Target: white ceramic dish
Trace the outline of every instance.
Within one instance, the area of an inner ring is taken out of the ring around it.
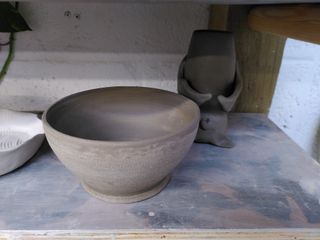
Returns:
[[[12,111],[10,110],[0,109],[0,176],[12,171],[21,166],[25,163],[34,155],[41,145],[44,139],[44,133],[42,123],[36,114],[19,112]]]

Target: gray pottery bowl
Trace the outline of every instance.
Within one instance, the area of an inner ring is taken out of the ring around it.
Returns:
[[[198,128],[200,113],[198,106],[192,101],[180,95],[162,90],[142,87],[111,87],[86,91],[69,96],[57,102],[44,113],[43,118],[45,133],[49,143],[56,155],[69,170],[80,179],[85,190],[97,198],[110,202],[126,203],[140,201],[153,196],[162,190],[169,181],[169,176],[172,171],[186,155],[194,140]]]

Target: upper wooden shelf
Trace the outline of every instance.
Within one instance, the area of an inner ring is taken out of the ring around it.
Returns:
[[[251,28],[257,31],[266,32],[309,42],[320,44],[320,5],[307,5],[304,4],[300,5],[294,5],[272,6],[258,6],[252,9],[249,15],[248,21]]]
[[[66,2],[93,2],[91,3],[98,2],[116,2],[135,3],[139,2],[150,3],[171,2],[193,2],[198,3],[219,4],[230,4],[234,5],[253,4],[253,5],[258,4],[269,4],[300,3],[320,3],[320,1],[318,0],[117,0],[65,0],[20,0],[20,2],[26,2],[30,1],[41,2],[59,2],[57,3]],[[0,0],[0,2],[3,1],[7,1],[5,0]]]

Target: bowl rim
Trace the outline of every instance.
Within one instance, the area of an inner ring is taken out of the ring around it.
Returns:
[[[114,86],[110,87],[96,88],[75,93],[67,96],[59,100],[53,104],[43,113],[42,118],[44,128],[46,136],[48,131],[53,134],[57,136],[61,136],[75,142],[90,144],[100,145],[121,146],[129,146],[152,144],[150,143],[169,141],[167,140],[175,138],[180,135],[184,135],[192,132],[196,129],[197,130],[199,125],[200,117],[200,110],[198,105],[193,101],[179,94],[165,90],[156,88],[135,86]],[[153,90],[159,90],[170,94],[174,94],[178,95],[188,101],[194,106],[195,112],[195,116],[192,122],[183,128],[179,131],[168,134],[162,135],[158,137],[153,137],[139,140],[121,141],[99,140],[89,139],[77,137],[59,131],[49,124],[47,118],[47,114],[52,108],[56,106],[60,103],[69,99],[89,92],[93,92],[99,90],[109,89],[112,88],[141,88]]]

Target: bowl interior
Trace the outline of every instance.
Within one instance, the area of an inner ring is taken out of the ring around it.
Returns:
[[[177,94],[157,89],[137,87],[112,87],[92,90],[75,94],[61,100],[52,106],[47,112],[46,117],[48,124],[56,130],[65,134],[76,137],[85,139],[107,141],[129,141],[151,139],[179,132],[185,129],[196,122],[199,116],[199,110],[197,105],[190,100]]]

